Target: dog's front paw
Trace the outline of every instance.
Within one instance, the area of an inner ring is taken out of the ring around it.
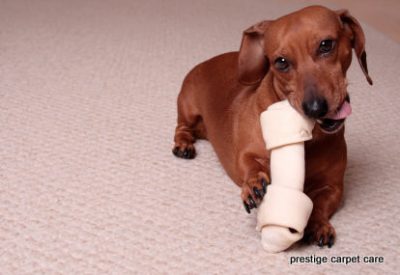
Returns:
[[[252,177],[243,184],[241,188],[242,188],[241,197],[242,198],[244,207],[247,213],[250,213],[252,208],[257,208],[257,204],[261,202],[263,198],[267,191],[267,186],[269,183],[269,178],[265,173],[261,172],[257,175]]]
[[[172,151],[174,155],[180,158],[188,159],[192,159],[195,158],[196,154],[195,148],[193,144],[189,143],[190,144],[184,143],[176,143]]]
[[[315,243],[320,247],[328,246],[329,249],[333,246],[336,236],[335,230],[333,226],[326,220],[322,220],[310,219],[310,220],[305,230],[305,233],[303,239],[306,243]]]

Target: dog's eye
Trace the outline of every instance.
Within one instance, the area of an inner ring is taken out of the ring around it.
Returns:
[[[328,40],[330,39],[321,41],[319,48],[319,53],[322,54],[326,54],[330,52],[331,52],[334,47],[334,43],[335,44],[333,40]]]
[[[278,57],[275,61],[275,65],[276,69],[280,70],[281,71],[286,72],[288,70],[289,66],[289,64],[287,60],[286,59],[282,57]]]

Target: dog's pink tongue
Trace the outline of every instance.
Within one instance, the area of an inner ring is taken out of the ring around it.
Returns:
[[[349,102],[345,101],[342,105],[339,110],[337,110],[335,114],[331,116],[326,117],[333,120],[337,120],[344,119],[349,116],[352,112],[352,110],[351,106]]]

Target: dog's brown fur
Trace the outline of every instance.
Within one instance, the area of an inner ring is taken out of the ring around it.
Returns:
[[[264,21],[255,25],[244,31],[240,51],[222,54],[198,65],[185,77],[178,99],[178,122],[176,127],[174,152],[178,157],[192,158],[196,155],[193,144],[198,137],[210,141],[227,173],[242,190],[241,197],[244,202],[251,206],[253,201],[259,203],[261,199],[254,188],[262,190],[262,179],[269,181],[269,155],[262,137],[259,120],[261,112],[273,103],[287,98],[292,106],[303,114],[302,104],[312,93],[325,98],[328,105],[328,114],[332,114],[343,102],[347,94],[346,72],[351,62],[353,48],[368,82],[373,83],[368,75],[364,46],[365,42],[364,34],[357,20],[344,10],[335,12],[320,6],[312,6],[290,14],[273,21]],[[325,134],[317,123],[313,132],[313,139],[306,143],[306,171],[305,192],[313,200],[314,206],[304,237],[321,245],[332,245],[336,233],[329,220],[338,207],[343,193],[343,179],[347,158],[344,128],[333,134]],[[317,53],[321,41],[328,38],[337,42],[330,55],[322,56]],[[283,72],[274,67],[274,60],[282,55],[290,61],[290,70]]]

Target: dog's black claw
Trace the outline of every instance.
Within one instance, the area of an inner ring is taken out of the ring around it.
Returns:
[[[266,188],[268,183],[267,182],[263,177],[262,182],[262,189],[264,193],[265,195],[267,191]]]
[[[254,200],[250,195],[249,197],[248,201],[249,199],[249,204],[251,208],[257,208],[257,206]]]
[[[253,191],[256,197],[256,198],[261,199],[262,199],[263,196],[261,192],[255,187],[253,187]]]
[[[306,243],[311,244],[313,240],[313,235],[311,233],[307,234],[305,237],[304,235],[304,239]]]
[[[247,213],[250,214],[251,212],[249,205],[245,202],[243,202],[244,207]]]
[[[172,151],[174,155],[180,158],[189,159],[193,159],[195,156],[195,150],[191,149],[186,149],[182,150],[181,151],[179,147],[175,147]]]
[[[323,236],[321,236],[318,242],[318,246],[321,247],[325,246],[324,245],[323,240],[324,242],[324,240]]]
[[[183,151],[181,151],[179,147],[175,147],[172,152],[173,152],[173,154],[177,157],[178,157],[182,158],[183,156]]]
[[[193,159],[195,155],[195,151],[190,149],[185,149],[183,153],[183,158],[188,159]]]
[[[328,244],[328,248],[331,248],[333,246],[334,242],[334,236],[332,235],[329,236]]]

